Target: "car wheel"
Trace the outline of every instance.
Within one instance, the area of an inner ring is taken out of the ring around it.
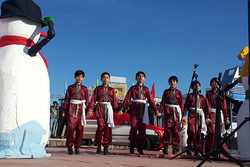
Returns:
[[[147,136],[144,144],[143,149],[144,150],[149,150],[149,149],[151,145],[149,140]],[[138,148],[137,145],[138,147],[139,135],[137,135],[137,136],[135,146],[137,148]]]
[[[91,139],[83,139],[82,141],[82,145],[90,146],[92,144]]]
[[[91,139],[88,139],[86,146],[87,144],[87,146],[91,146],[92,142]]]
[[[147,138],[149,139],[150,145],[150,150],[156,150],[157,149],[159,145],[161,140],[160,136],[152,135],[148,135]]]
[[[143,148],[145,150],[149,150],[150,148],[150,142],[148,138],[146,136],[146,138]]]

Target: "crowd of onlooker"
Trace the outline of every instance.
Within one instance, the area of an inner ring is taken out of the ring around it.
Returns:
[[[54,101],[52,106],[50,108],[50,130],[51,136],[52,138],[56,137],[60,138],[61,137],[65,137],[66,131],[65,129],[64,131],[64,125],[66,125],[66,117],[65,112],[63,107],[63,103],[61,107],[56,101]]]

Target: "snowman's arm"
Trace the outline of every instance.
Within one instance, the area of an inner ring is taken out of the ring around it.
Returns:
[[[232,88],[237,84],[240,82],[237,80],[235,80],[235,81],[226,85],[224,89],[224,92],[226,92]]]
[[[35,56],[37,52],[41,50],[48,42],[50,42],[51,39],[55,37],[55,32],[53,26],[53,24],[54,26],[53,21],[50,20],[48,23],[49,28],[47,34],[48,34],[46,38],[45,38],[41,41],[38,43],[34,45],[28,50],[28,54],[31,56]]]

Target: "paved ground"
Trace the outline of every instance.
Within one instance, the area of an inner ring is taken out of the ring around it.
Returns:
[[[47,153],[51,154],[51,157],[47,158],[35,159],[0,159],[0,167],[51,167],[49,166],[58,167],[81,167],[85,166],[98,167],[162,167],[166,166],[173,167],[194,167],[199,164],[200,160],[196,161],[195,163],[193,159],[180,159],[187,156],[179,157],[179,159],[169,160],[169,156],[164,158],[163,158],[162,154],[158,151],[145,151],[146,155],[140,158],[137,153],[133,155],[128,154],[128,150],[109,150],[111,155],[96,155],[95,152],[96,150],[93,148],[80,148],[81,155],[68,155],[65,147],[46,147]],[[238,166],[232,162],[224,161],[212,161],[212,163],[206,162],[204,163],[203,167],[233,167]]]

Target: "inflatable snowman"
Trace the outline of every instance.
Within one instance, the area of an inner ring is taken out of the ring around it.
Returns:
[[[243,73],[242,71],[241,76],[237,81],[244,84],[243,85],[243,86],[246,92],[246,99],[241,106],[238,113],[237,118],[237,123],[238,125],[243,122],[246,117],[249,117],[249,93],[248,78],[248,74],[249,54],[249,48],[247,47],[245,47],[238,56],[238,57],[241,61],[245,56],[245,61]],[[238,148],[240,155],[240,159],[245,160],[250,160],[250,125],[249,121],[245,124],[238,130],[237,135],[238,144]]]
[[[53,28],[53,19],[51,18],[41,19],[41,9],[31,0],[7,0],[2,3],[1,9],[0,26],[0,158],[38,158],[48,156],[45,150],[45,146],[49,137],[50,99],[50,86],[46,60],[38,51],[55,36]],[[49,24],[48,36],[38,43],[41,32],[41,27]]]

